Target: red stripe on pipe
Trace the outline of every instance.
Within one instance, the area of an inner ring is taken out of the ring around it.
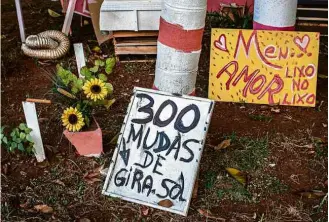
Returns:
[[[295,30],[295,26],[281,27],[277,27],[265,25],[258,23],[254,21],[253,22],[253,29],[256,30],[270,30],[287,31],[293,31]]]
[[[189,52],[201,50],[201,46],[203,33],[204,28],[193,30],[184,30],[181,26],[169,23],[166,21],[161,17],[160,18],[159,32],[158,41],[167,46],[185,52],[189,53]]]
[[[196,94],[195,93],[195,89],[190,93],[187,95],[191,96],[195,96]],[[153,90],[159,90],[154,84],[152,87]]]

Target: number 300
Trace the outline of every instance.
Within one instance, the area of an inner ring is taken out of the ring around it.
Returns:
[[[176,116],[178,109],[177,105],[173,101],[169,99],[163,102],[159,107],[155,114],[152,108],[154,104],[154,99],[148,94],[141,93],[136,95],[137,98],[143,99],[147,99],[149,102],[145,105],[139,108],[138,107],[138,112],[143,112],[148,114],[147,118],[141,119],[132,119],[132,123],[142,124],[150,123],[153,119],[153,124],[160,127],[164,127],[171,123]],[[200,120],[200,110],[195,104],[191,104],[182,109],[177,116],[174,125],[175,129],[182,133],[186,133],[195,128]],[[192,122],[188,126],[184,126],[182,119],[189,111],[194,111],[194,118]],[[162,112],[167,106],[171,106],[172,112],[170,116],[165,120],[160,120],[160,116]]]

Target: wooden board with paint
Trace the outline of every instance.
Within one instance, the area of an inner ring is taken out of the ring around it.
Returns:
[[[242,102],[262,104],[273,104],[297,106],[309,106],[314,107],[316,103],[316,94],[317,72],[319,48],[319,33],[303,32],[292,32],[255,30],[221,29],[212,29],[211,40],[209,86],[208,97],[217,101],[236,102]]]
[[[148,89],[139,88],[135,88],[120,134],[117,146],[112,159],[106,180],[103,189],[103,194],[121,198],[126,200],[183,215],[187,215],[194,184],[198,170],[202,152],[213,109],[214,102],[211,100],[195,97],[177,95]],[[164,201],[173,205],[167,208],[162,204]]]

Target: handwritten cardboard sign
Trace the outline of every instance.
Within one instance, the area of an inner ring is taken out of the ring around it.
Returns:
[[[103,189],[103,194],[121,198],[126,200],[183,215],[187,215],[187,213],[200,160],[213,108],[214,102],[210,100],[196,97],[174,95],[164,92],[147,89],[135,88],[120,134],[105,183]],[[167,207],[159,205],[160,201],[169,203],[173,203],[171,207]]]
[[[218,101],[225,101],[242,102],[264,104],[275,104],[297,106],[310,106],[314,107],[316,102],[316,92],[317,72],[319,45],[319,33],[248,30],[212,29],[211,40],[210,71],[209,90],[208,94],[210,99],[214,99]]]

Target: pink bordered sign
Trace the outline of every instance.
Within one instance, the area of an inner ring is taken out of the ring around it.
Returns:
[[[217,101],[234,102],[242,102],[262,104],[272,104],[296,106],[309,106],[314,107],[316,102],[316,91],[319,45],[319,33],[307,32],[295,32],[273,31],[225,29],[212,29],[209,82],[209,86],[208,97]]]

